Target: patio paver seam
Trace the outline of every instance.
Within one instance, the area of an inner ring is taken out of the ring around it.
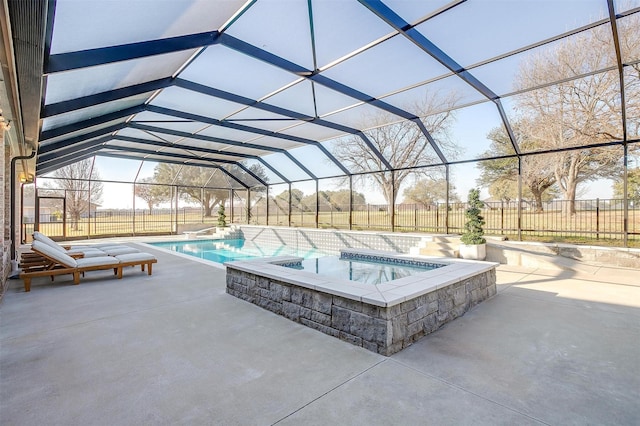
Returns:
[[[333,388],[314,398],[280,419],[270,425],[273,426],[283,421],[293,415],[302,410],[306,407],[321,399],[331,393],[359,377],[381,364],[390,360],[388,359],[383,359],[370,366],[339,384],[333,387]]]

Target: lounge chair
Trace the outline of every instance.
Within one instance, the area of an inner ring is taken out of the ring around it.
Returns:
[[[121,276],[121,271],[118,275],[118,268],[120,268],[120,262],[117,258],[108,256],[81,258],[76,259],[65,253],[40,241],[36,240],[32,242],[32,250],[50,262],[50,263],[45,269],[24,272],[19,275],[24,281],[25,292],[30,292],[31,279],[35,277],[48,276],[52,278],[56,275],[61,275],[72,274],[74,284],[79,284],[80,280],[80,274],[89,271],[98,270],[113,269],[115,275]]]
[[[140,265],[141,271],[145,271],[145,266],[146,266],[148,275],[152,275],[152,264],[157,263],[157,259],[152,255],[148,253],[144,252],[138,252],[134,253],[129,253],[118,255],[114,257],[120,261],[120,267],[118,270],[118,278],[122,278],[122,273],[125,266],[136,266]]]
[[[152,264],[157,262],[156,258],[151,254],[139,252],[122,255],[118,257],[108,256],[81,258],[76,259],[48,245],[36,240],[32,244],[32,250],[50,262],[49,266],[43,269],[33,270],[21,273],[20,276],[24,281],[25,292],[29,292],[32,278],[37,277],[48,276],[52,278],[56,275],[73,274],[73,280],[75,285],[79,284],[80,280],[80,275],[88,271],[112,269],[117,278],[122,278],[122,274],[124,266],[135,266],[140,265],[142,270],[147,266],[149,276],[152,272]]]
[[[99,249],[86,246],[75,247],[71,247],[67,248],[59,244],[44,234],[37,231],[34,231],[33,235],[34,241],[38,241],[66,254],[76,258],[81,257],[100,257],[106,255],[103,251]]]
[[[135,253],[139,252],[139,250],[125,245],[112,243],[104,243],[88,246],[62,246],[47,236],[37,231],[34,231],[33,236],[34,240],[42,242],[75,258],[84,257],[98,257],[106,255],[113,256],[124,254]]]
[[[139,253],[140,251],[134,248],[123,245],[115,245],[111,246],[102,246],[98,249],[110,256],[114,256],[133,253]]]

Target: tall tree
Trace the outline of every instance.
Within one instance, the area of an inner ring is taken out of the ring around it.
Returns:
[[[184,199],[198,202],[202,205],[205,217],[211,217],[214,207],[224,202],[229,198],[230,190],[243,188],[241,184],[219,169],[194,166],[186,166],[164,163],[159,163],[154,170],[154,181],[160,183],[168,183],[180,186],[181,195]],[[232,165],[225,169],[242,182],[252,182],[253,178],[240,167]],[[264,180],[267,180],[266,174],[260,165],[254,165],[249,169]],[[168,187],[164,187],[167,192]]]
[[[166,189],[158,185],[152,185],[154,179],[149,177],[142,179],[135,185],[134,190],[135,196],[143,200],[147,203],[149,209],[149,213],[151,216],[153,208],[160,204],[169,200],[167,194]]]
[[[304,193],[299,189],[294,188],[290,191],[286,190],[279,194],[275,198],[275,202],[279,209],[280,209],[284,212],[289,212],[289,200],[291,197],[291,211],[305,211],[302,201],[304,197]]]
[[[66,210],[72,222],[71,229],[78,230],[78,223],[83,214],[88,214],[90,209],[90,204],[98,204],[102,202],[103,183],[99,181],[100,177],[98,171],[94,166],[92,159],[86,159],[58,169],[53,172],[52,188],[64,193],[66,201]]]
[[[640,203],[640,168],[636,168],[634,169],[630,169],[627,174],[627,196],[629,201],[633,201],[635,203]],[[624,186],[623,182],[622,177],[617,178],[613,185],[614,198],[623,199],[624,197]]]
[[[347,188],[342,190],[332,191],[331,190],[325,191],[323,190],[318,192],[318,207],[319,211],[328,211],[332,210],[337,211],[348,211],[350,191]],[[366,202],[364,194],[354,191],[352,194],[354,210],[363,209]],[[315,211],[316,197],[316,193],[312,193],[312,194],[304,196],[302,203],[308,210]]]
[[[510,202],[518,199],[519,195],[517,180],[512,180],[500,179],[488,184],[488,189],[489,193],[492,198],[510,203]],[[530,202],[532,210],[539,213],[544,212],[544,202],[550,202],[558,196],[558,191],[553,186],[546,190],[538,197],[535,196],[527,186],[523,185],[522,192],[522,200]]]
[[[319,207],[319,211],[327,211],[331,210],[338,211],[348,211],[350,202],[350,196],[352,197],[354,209],[363,209],[366,202],[365,195],[356,191],[351,192],[348,188],[335,191],[328,190],[326,191],[319,191],[318,195]],[[311,195],[315,198],[315,194]]]
[[[404,180],[415,171],[407,169],[421,165],[439,163],[440,161],[431,149],[425,136],[416,123],[406,120],[399,120],[387,113],[382,113],[364,119],[361,128],[369,128],[364,133],[373,145],[396,171],[394,172],[374,173],[369,175],[381,190],[391,212],[400,188]],[[454,119],[452,109],[456,104],[458,97],[452,93],[447,96],[432,94],[426,97],[420,104],[415,106],[415,110],[419,111],[425,126],[449,159],[456,158],[456,147],[450,140],[448,133]],[[366,172],[387,170],[384,164],[361,137],[355,135],[336,142],[333,150],[335,155],[346,167],[355,172]],[[440,172],[433,169],[424,169],[420,172],[425,175]]]
[[[523,197],[532,198],[535,212],[542,212],[544,195],[556,184],[555,165],[556,158],[552,156],[530,156],[521,157],[522,169],[520,173],[523,187]],[[494,197],[508,201],[518,198],[518,158],[503,158],[501,159],[484,161],[477,163],[481,173],[478,180],[478,184],[489,189],[489,193]],[[482,156],[487,157],[513,154],[514,152],[509,138],[503,126],[491,130],[487,137],[492,141],[489,148]],[[541,146],[540,141],[532,141],[527,138],[526,130],[529,127],[524,119],[511,124],[522,151],[532,151]]]
[[[414,185],[405,189],[403,195],[406,203],[413,203],[422,205],[424,207],[429,207],[441,202],[447,202],[447,183],[446,179],[431,179],[427,178],[416,181]],[[449,183],[449,200],[455,202],[460,201],[458,196],[455,191],[456,189],[454,183]]]
[[[504,179],[501,179],[481,186],[489,187],[487,188],[491,198],[509,203],[513,200],[517,200],[519,195],[517,181],[512,181]],[[477,181],[480,183],[480,180]]]
[[[559,149],[624,139],[621,121],[620,90],[618,72],[608,71],[590,74],[593,70],[600,70],[616,63],[615,52],[611,36],[611,30],[607,25],[594,28],[566,39],[551,48],[540,51],[521,64],[516,80],[516,90],[543,85],[549,82],[559,82],[531,91],[524,92],[517,97],[518,112],[527,118],[529,124],[525,130],[528,139],[541,149]],[[556,183],[567,202],[565,210],[567,214],[575,214],[575,200],[579,184],[601,178],[608,178],[618,175],[620,168],[620,152],[604,147],[560,152],[546,156],[551,159]],[[637,49],[640,43],[625,38],[637,38],[637,31],[626,31],[621,34],[623,45]],[[633,116],[640,111],[630,111],[629,107],[637,109],[638,104],[629,102],[626,116]],[[627,93],[631,99],[639,93]],[[637,23],[638,17],[631,16]],[[566,77],[580,77],[573,80]]]

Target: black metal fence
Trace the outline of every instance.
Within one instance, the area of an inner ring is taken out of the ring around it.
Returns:
[[[227,206],[227,223],[321,228],[453,234],[464,231],[466,203],[437,203],[427,206],[415,204],[398,204],[392,211],[384,204],[341,204],[323,205],[317,212],[314,206],[292,206],[290,213],[288,205],[270,199],[267,210],[266,198],[247,209],[243,199],[235,199],[233,206]],[[640,209],[630,201],[627,211],[627,224],[625,232],[625,212],[622,200],[615,199],[575,200],[575,213],[570,213],[568,201],[555,201],[545,204],[542,211],[535,210],[525,203],[518,209],[517,203],[487,202],[482,212],[486,223],[484,231],[488,234],[507,236],[512,239],[533,239],[545,241],[591,243],[605,242],[614,245],[624,245],[625,237],[631,246],[640,245]],[[213,227],[217,225],[217,213],[205,217],[202,208],[192,207],[147,210],[137,209],[98,210],[75,221],[66,217],[66,223],[58,218],[39,222],[39,230],[49,235],[65,238],[85,238],[107,236],[162,234],[177,233],[189,226]],[[27,241],[34,229],[34,223],[26,218],[23,224],[23,235]]]
[[[593,200],[576,200],[574,204],[575,213],[570,211],[570,201],[554,201],[546,203],[540,211],[524,201],[518,210],[517,202],[486,202],[482,214],[486,223],[484,229],[487,234],[506,236],[513,239],[520,238],[562,242],[594,242],[610,240],[613,245],[622,245],[626,235],[631,244],[640,243],[640,208],[629,201],[627,227],[625,232],[625,216],[623,199],[597,199]],[[381,231],[422,232],[449,234],[463,233],[464,228],[466,203],[435,203],[431,205],[405,204],[396,205],[392,213],[386,204],[356,204],[350,209],[348,204],[325,206],[316,213],[314,206],[292,207],[290,216],[287,206],[269,204],[268,216],[265,206],[252,209],[251,224]]]

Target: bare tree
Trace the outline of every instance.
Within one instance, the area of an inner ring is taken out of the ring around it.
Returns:
[[[405,202],[419,204],[425,207],[429,207],[439,202],[446,202],[447,198],[447,184],[446,179],[434,179],[426,178],[416,181],[414,185],[405,189],[403,193],[405,200]],[[459,202],[460,200],[455,191],[455,186],[451,182],[449,185],[449,199],[454,202]]]
[[[556,46],[542,51],[531,57],[529,61],[522,63],[516,81],[516,90],[556,82],[536,90],[525,92],[517,97],[519,112],[527,118],[526,138],[538,149],[560,149],[623,139],[618,71],[603,71],[591,75],[592,71],[605,69],[616,62],[610,27],[605,25],[577,35],[562,42]],[[577,185],[600,178],[608,178],[618,175],[621,163],[619,151],[607,147],[560,152],[544,156],[550,161],[556,183],[568,202],[565,209],[567,214],[574,214]],[[623,43],[630,48],[638,48],[638,42],[624,39]],[[637,37],[637,31],[627,31],[622,37]]]
[[[395,170],[393,174],[389,172],[373,173],[369,175],[381,190],[388,205],[389,212],[393,209],[401,184],[408,176],[416,171],[408,168],[441,162],[430,148],[428,140],[416,123],[381,112],[380,114],[363,119],[362,127],[368,129],[364,133],[375,147]],[[456,148],[450,141],[448,131],[454,120],[452,108],[456,105],[457,97],[454,93],[444,97],[432,94],[416,107],[426,128],[449,158],[456,158]],[[362,138],[354,135],[337,142],[334,147],[334,154],[346,167],[355,172],[385,171],[386,167],[381,159],[373,152]],[[441,170],[422,169],[422,175],[436,174],[440,178]]]
[[[229,197],[229,189],[212,189],[215,188],[226,188],[231,187],[227,177],[221,171],[210,168],[191,166],[184,166],[166,163],[160,163],[155,167],[153,180],[156,182],[169,182],[173,184],[180,183],[185,184],[181,188],[181,196],[185,199],[191,199],[200,202],[204,210],[204,217],[212,217],[212,212],[214,207],[223,202]],[[170,187],[163,187],[166,195]],[[179,176],[179,182],[175,181]]]
[[[288,212],[290,208],[291,208],[291,211],[305,211],[302,201],[305,194],[299,189],[295,188],[290,191],[286,190],[277,195],[274,200],[275,204],[284,212]],[[291,207],[289,205],[289,200],[291,200]]]
[[[71,229],[77,230],[80,219],[84,214],[88,214],[90,210],[90,204],[98,204],[102,201],[103,183],[99,181],[100,177],[98,171],[94,167],[92,159],[86,159],[54,171],[52,187],[64,193],[66,200],[66,208],[72,222]]]
[[[145,178],[140,180],[140,182],[135,185],[134,190],[135,196],[145,201],[149,208],[149,214],[151,215],[154,207],[168,200],[166,189],[158,185],[151,185],[153,182],[153,178]]]
[[[214,207],[226,201],[229,197],[230,193],[229,189],[243,187],[221,170],[204,167],[190,166],[183,166],[165,163],[159,163],[154,170],[154,182],[166,182],[185,185],[180,188],[184,198],[197,201],[202,205],[205,217],[211,217]],[[234,165],[228,168],[229,172],[240,180],[245,179],[249,180],[248,175],[242,168]],[[249,168],[252,172],[266,181],[268,180],[262,166],[255,165]],[[169,187],[164,187],[166,193]]]
[[[478,184],[489,189],[490,194],[494,197],[508,201],[518,198],[518,176],[522,178],[523,192],[523,197],[532,198],[535,212],[544,212],[543,202],[548,191],[553,189],[556,182],[555,167],[555,156],[535,156],[525,156],[521,158],[522,167],[519,173],[517,158],[506,158],[483,161],[478,163],[481,173]],[[487,137],[492,141],[489,150],[482,155],[487,157],[513,154],[513,148],[504,127],[493,129]],[[532,151],[539,147],[539,142],[528,140],[524,130],[530,126],[524,125],[525,119],[512,123],[512,127],[520,146],[523,151]]]

